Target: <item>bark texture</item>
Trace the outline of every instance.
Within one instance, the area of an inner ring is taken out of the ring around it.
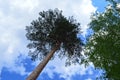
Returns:
[[[60,44],[56,44],[56,45],[51,51],[45,58],[42,62],[38,64],[38,65],[33,71],[26,79],[27,80],[36,80],[39,75],[42,71],[46,65],[52,57],[57,49],[60,47]]]

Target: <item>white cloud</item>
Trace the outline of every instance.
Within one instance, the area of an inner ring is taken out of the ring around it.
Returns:
[[[90,78],[86,79],[84,80],[93,80]]]
[[[20,1],[16,0],[12,0],[11,2],[10,0],[11,8],[11,9],[18,8],[16,9],[26,10],[30,12],[32,12],[34,8],[39,6],[39,0],[18,0]]]
[[[26,49],[27,41],[25,37],[25,26],[30,24],[30,23],[32,20],[37,18],[39,11],[57,8],[63,10],[63,14],[66,16],[71,16],[73,15],[77,20],[77,21],[81,23],[83,32],[85,33],[87,26],[90,20],[90,14],[96,10],[94,6],[92,4],[91,0],[78,0],[74,1],[70,0],[4,0],[0,0],[0,33],[1,31],[0,38],[0,56],[2,56],[0,59],[0,71],[1,73],[1,69],[4,67],[8,68],[9,71],[13,71],[19,74],[23,75],[27,74],[26,69],[23,64],[18,61],[18,56],[21,55],[27,57],[27,54],[26,54],[28,50]],[[50,62],[48,65],[48,66],[45,71],[45,72],[49,72],[48,73],[51,78],[53,75],[53,73],[51,73],[50,67],[55,67],[52,72],[55,72],[60,73],[61,77],[68,78],[66,77],[70,78],[73,75],[78,74],[83,75],[85,74],[87,69],[86,70],[83,66],[75,65],[74,65],[67,67],[64,66],[64,62],[63,62],[59,59],[55,58],[55,60]]]
[[[25,69],[25,68],[22,63],[20,64],[17,63],[19,62],[16,62],[18,58],[18,57],[20,54],[24,56],[26,56],[25,52],[26,53],[27,52],[23,49],[26,49],[26,39],[24,38],[25,36],[24,32],[25,25],[21,23],[24,23],[21,18],[15,18],[17,17],[13,16],[15,14],[10,12],[8,13],[4,13],[7,12],[3,9],[1,9],[0,12],[0,26],[1,24],[0,30],[1,34],[0,35],[0,53],[1,51],[0,56],[1,54],[0,63],[0,72],[4,66],[5,67],[10,71],[13,71],[22,75],[25,75],[26,74]],[[3,3],[0,7],[3,8],[5,7],[2,5],[5,5],[4,1]],[[4,8],[6,9],[8,8],[6,7]],[[9,2],[8,0],[8,2],[7,5]],[[7,10],[10,11],[12,10]],[[9,5],[8,7],[10,7]]]
[[[117,9],[120,10],[120,3],[117,4]]]
[[[65,58],[61,59],[56,56],[54,59],[54,60],[49,61],[49,62],[43,70],[41,74],[44,73],[48,74],[48,75],[52,80],[54,77],[54,73],[60,74],[59,75],[60,77],[65,79],[66,80],[71,80],[72,77],[76,75],[85,76],[83,75],[89,74],[87,75],[92,75],[93,74],[92,70],[93,68],[93,64],[91,63],[89,64],[91,65],[85,68],[85,66],[83,65],[79,65],[79,64],[68,66],[66,68],[65,63],[66,58],[65,60]],[[35,62],[31,65],[36,65],[37,66],[39,62],[39,61]]]
[[[61,60],[59,58],[55,58],[55,61],[51,61],[47,64],[49,65],[44,69],[45,71],[43,72],[48,73],[48,75],[52,78],[54,73],[57,73],[61,75],[59,76],[66,79],[64,80],[70,80],[72,77],[73,76],[77,74],[80,75],[85,75],[87,70],[88,69],[83,66],[85,65],[80,65],[82,66],[78,65],[78,64],[65,67],[65,59]],[[51,70],[51,66],[54,66],[53,70],[52,68]],[[52,75],[52,76],[51,77],[51,75]]]

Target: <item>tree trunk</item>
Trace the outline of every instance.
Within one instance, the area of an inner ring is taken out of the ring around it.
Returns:
[[[38,64],[38,65],[33,71],[27,78],[26,80],[36,80],[39,75],[48,62],[54,54],[56,50],[60,47],[60,44],[56,44],[56,45],[51,51],[45,58],[42,62]]]

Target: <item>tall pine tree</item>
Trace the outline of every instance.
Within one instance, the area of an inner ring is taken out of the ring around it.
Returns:
[[[40,15],[37,20],[32,21],[31,25],[30,26],[26,26],[26,32],[27,30],[26,36],[29,41],[30,39],[30,42],[27,47],[31,49],[29,53],[29,56],[30,54],[32,60],[34,60],[38,59],[43,60],[30,75],[31,76],[28,76],[27,80],[36,80],[36,79],[42,70],[54,54],[54,53],[59,51],[59,57],[67,57],[66,62],[67,65],[70,65],[72,63],[80,63],[80,62],[83,57],[81,53],[83,43],[82,42],[78,37],[77,39],[77,34],[80,33],[80,24],[76,22],[76,20],[72,17],[67,18],[62,15],[62,11],[60,11],[57,9],[53,10],[43,11],[38,14]]]

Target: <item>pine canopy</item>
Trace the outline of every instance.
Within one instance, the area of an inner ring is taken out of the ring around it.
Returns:
[[[26,32],[27,30],[26,36],[29,41],[30,39],[30,42],[27,47],[31,49],[30,50],[29,55],[31,56],[32,60],[40,59],[40,60],[44,58],[49,52],[56,44],[61,44],[59,50],[59,57],[63,57],[65,56],[67,57],[66,62],[70,64],[72,61],[72,63],[79,62],[82,58],[81,52],[83,43],[82,42],[80,38],[77,38],[77,34],[81,33],[80,32],[80,24],[76,22],[76,20],[71,17],[67,18],[62,15],[62,11],[61,11],[57,9],[53,10],[49,9],[48,11],[43,11],[39,13],[39,16],[37,20],[33,20],[30,26],[26,26]]]

